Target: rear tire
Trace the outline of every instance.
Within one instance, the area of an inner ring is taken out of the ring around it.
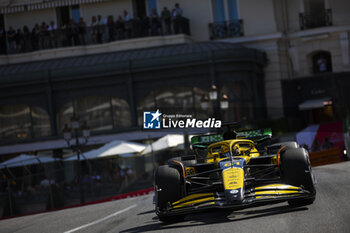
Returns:
[[[282,153],[281,158],[281,176],[284,182],[291,185],[297,186],[301,186],[305,189],[311,193],[311,197],[303,199],[299,199],[288,201],[291,206],[299,206],[308,205],[313,203],[315,199],[316,192],[313,181],[311,165],[310,165],[308,153],[305,149],[301,148],[294,148],[288,149]]]
[[[180,215],[178,216],[164,216],[160,213],[165,210],[169,204],[178,200],[181,199],[183,191],[183,186],[180,174],[177,169],[170,167],[166,165],[158,167],[155,175],[156,195],[156,212],[160,220],[164,222],[173,222],[183,220],[185,216]]]
[[[291,142],[286,142],[280,143],[281,147],[287,146],[286,147],[286,149],[292,149],[299,148],[299,147],[298,143],[294,141],[289,141]]]

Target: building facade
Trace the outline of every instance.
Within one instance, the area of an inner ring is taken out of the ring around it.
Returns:
[[[331,118],[341,118],[344,111],[350,108],[346,87],[343,83],[350,69],[349,58],[350,2],[343,0],[193,0],[102,0],[28,1],[1,1],[0,22],[7,31],[10,26],[16,29],[26,26],[32,29],[37,24],[54,22],[57,27],[68,25],[71,18],[78,22],[82,16],[88,28],[83,45],[76,43],[74,38],[70,38],[69,48],[59,42],[55,45],[40,45],[38,50],[22,53],[16,52],[0,55],[1,88],[1,112],[3,116],[23,114],[22,120],[14,118],[1,120],[1,126],[15,129],[3,129],[1,133],[4,154],[19,152],[10,147],[13,142],[25,142],[29,144],[44,139],[58,140],[62,129],[72,113],[76,113],[83,118],[95,120],[88,122],[98,135],[122,134],[123,131],[138,130],[140,126],[140,111],[161,107],[170,112],[175,110],[188,112],[200,118],[215,115],[217,104],[205,101],[213,84],[218,86],[219,92],[228,96],[230,104],[228,110],[219,111],[219,115],[225,120],[249,121],[287,117],[294,122],[301,118],[300,126],[317,121],[325,116],[317,117],[310,122],[310,115],[328,111],[327,105],[333,105]],[[106,24],[110,15],[115,20],[120,16],[125,19],[125,11],[133,21],[129,30],[127,24],[122,37],[117,33],[110,43],[111,34]],[[164,17],[160,22],[154,29],[150,18],[147,32],[139,31],[140,22],[147,16],[151,18],[153,8],[161,16],[164,6],[170,10],[171,18],[168,30]],[[101,43],[94,43],[91,37],[93,31],[92,18],[100,16],[104,26]],[[184,21],[176,21],[173,9],[179,3]],[[319,103],[305,109],[304,105],[308,100]],[[318,83],[320,79],[324,88],[315,88],[312,83]],[[188,51],[173,55],[173,50]],[[131,139],[143,139],[136,136],[143,133],[137,133]],[[64,142],[57,142],[57,148],[61,148]],[[5,46],[9,50],[10,44],[8,40]],[[315,95],[307,95],[314,89]],[[338,83],[330,89],[331,83]],[[319,107],[327,98],[327,103]]]

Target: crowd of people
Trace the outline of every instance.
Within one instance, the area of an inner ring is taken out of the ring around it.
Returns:
[[[70,19],[69,23],[58,25],[53,21],[49,23],[44,22],[37,24],[31,29],[26,25],[21,28],[15,29],[11,26],[6,30],[0,26],[0,54],[11,54],[29,52],[39,50],[62,47],[95,44],[110,42],[117,40],[151,36],[175,34],[184,33],[189,35],[189,24],[187,19],[182,16],[183,12],[179,4],[175,4],[175,8],[171,11],[166,7],[164,7],[160,16],[154,8],[149,16],[141,17],[134,16],[133,19],[125,9],[123,15],[119,15],[116,19],[111,15],[104,19],[101,15],[93,16],[90,23],[86,22],[82,17],[77,23],[74,19]]]

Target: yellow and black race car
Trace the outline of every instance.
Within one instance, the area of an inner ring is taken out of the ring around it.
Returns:
[[[265,140],[271,138],[271,131],[267,129],[228,134],[231,138],[220,134],[196,136],[191,138],[192,149],[196,152],[196,156],[186,156],[179,158],[173,158],[168,161],[168,165],[159,166],[155,175],[155,195],[156,213],[161,221],[165,222],[182,220],[186,214],[210,208],[229,208],[233,210],[255,206],[286,201],[293,206],[311,205],[315,200],[316,192],[308,153],[304,148],[300,148],[296,142],[287,142],[268,145],[263,145]],[[204,160],[200,161],[200,155],[205,154]]]

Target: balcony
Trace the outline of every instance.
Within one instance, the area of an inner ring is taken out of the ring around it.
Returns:
[[[131,20],[122,24],[121,26],[114,24],[111,25],[105,24],[92,27],[78,27],[79,24],[63,26],[54,30],[49,30],[49,25],[32,30],[27,28],[24,32],[19,32],[15,28],[16,34],[11,38],[7,32],[1,39],[0,48],[0,65],[2,62],[1,55],[11,55],[9,59],[18,56],[26,57],[26,56],[34,53],[59,53],[59,51],[70,48],[72,52],[83,48],[89,50],[96,50],[96,48],[111,47],[135,43],[139,41],[150,41],[153,37],[155,41],[162,41],[166,40],[168,42],[160,42],[160,45],[173,42],[168,40],[176,40],[180,34],[185,35],[190,35],[190,24],[189,19],[182,17],[171,21],[167,24],[160,20],[157,24],[153,23],[147,18],[144,20]],[[146,48],[147,44],[143,43]]]
[[[301,13],[299,14],[300,28],[302,30],[320,27],[331,26],[332,26],[332,10],[330,9],[326,9],[326,10],[316,13],[318,14],[307,12]]]
[[[212,40],[219,39],[229,38],[242,36],[244,35],[243,30],[243,20],[239,19],[237,20],[233,20],[229,21],[219,22],[210,23],[209,26],[210,39]]]

